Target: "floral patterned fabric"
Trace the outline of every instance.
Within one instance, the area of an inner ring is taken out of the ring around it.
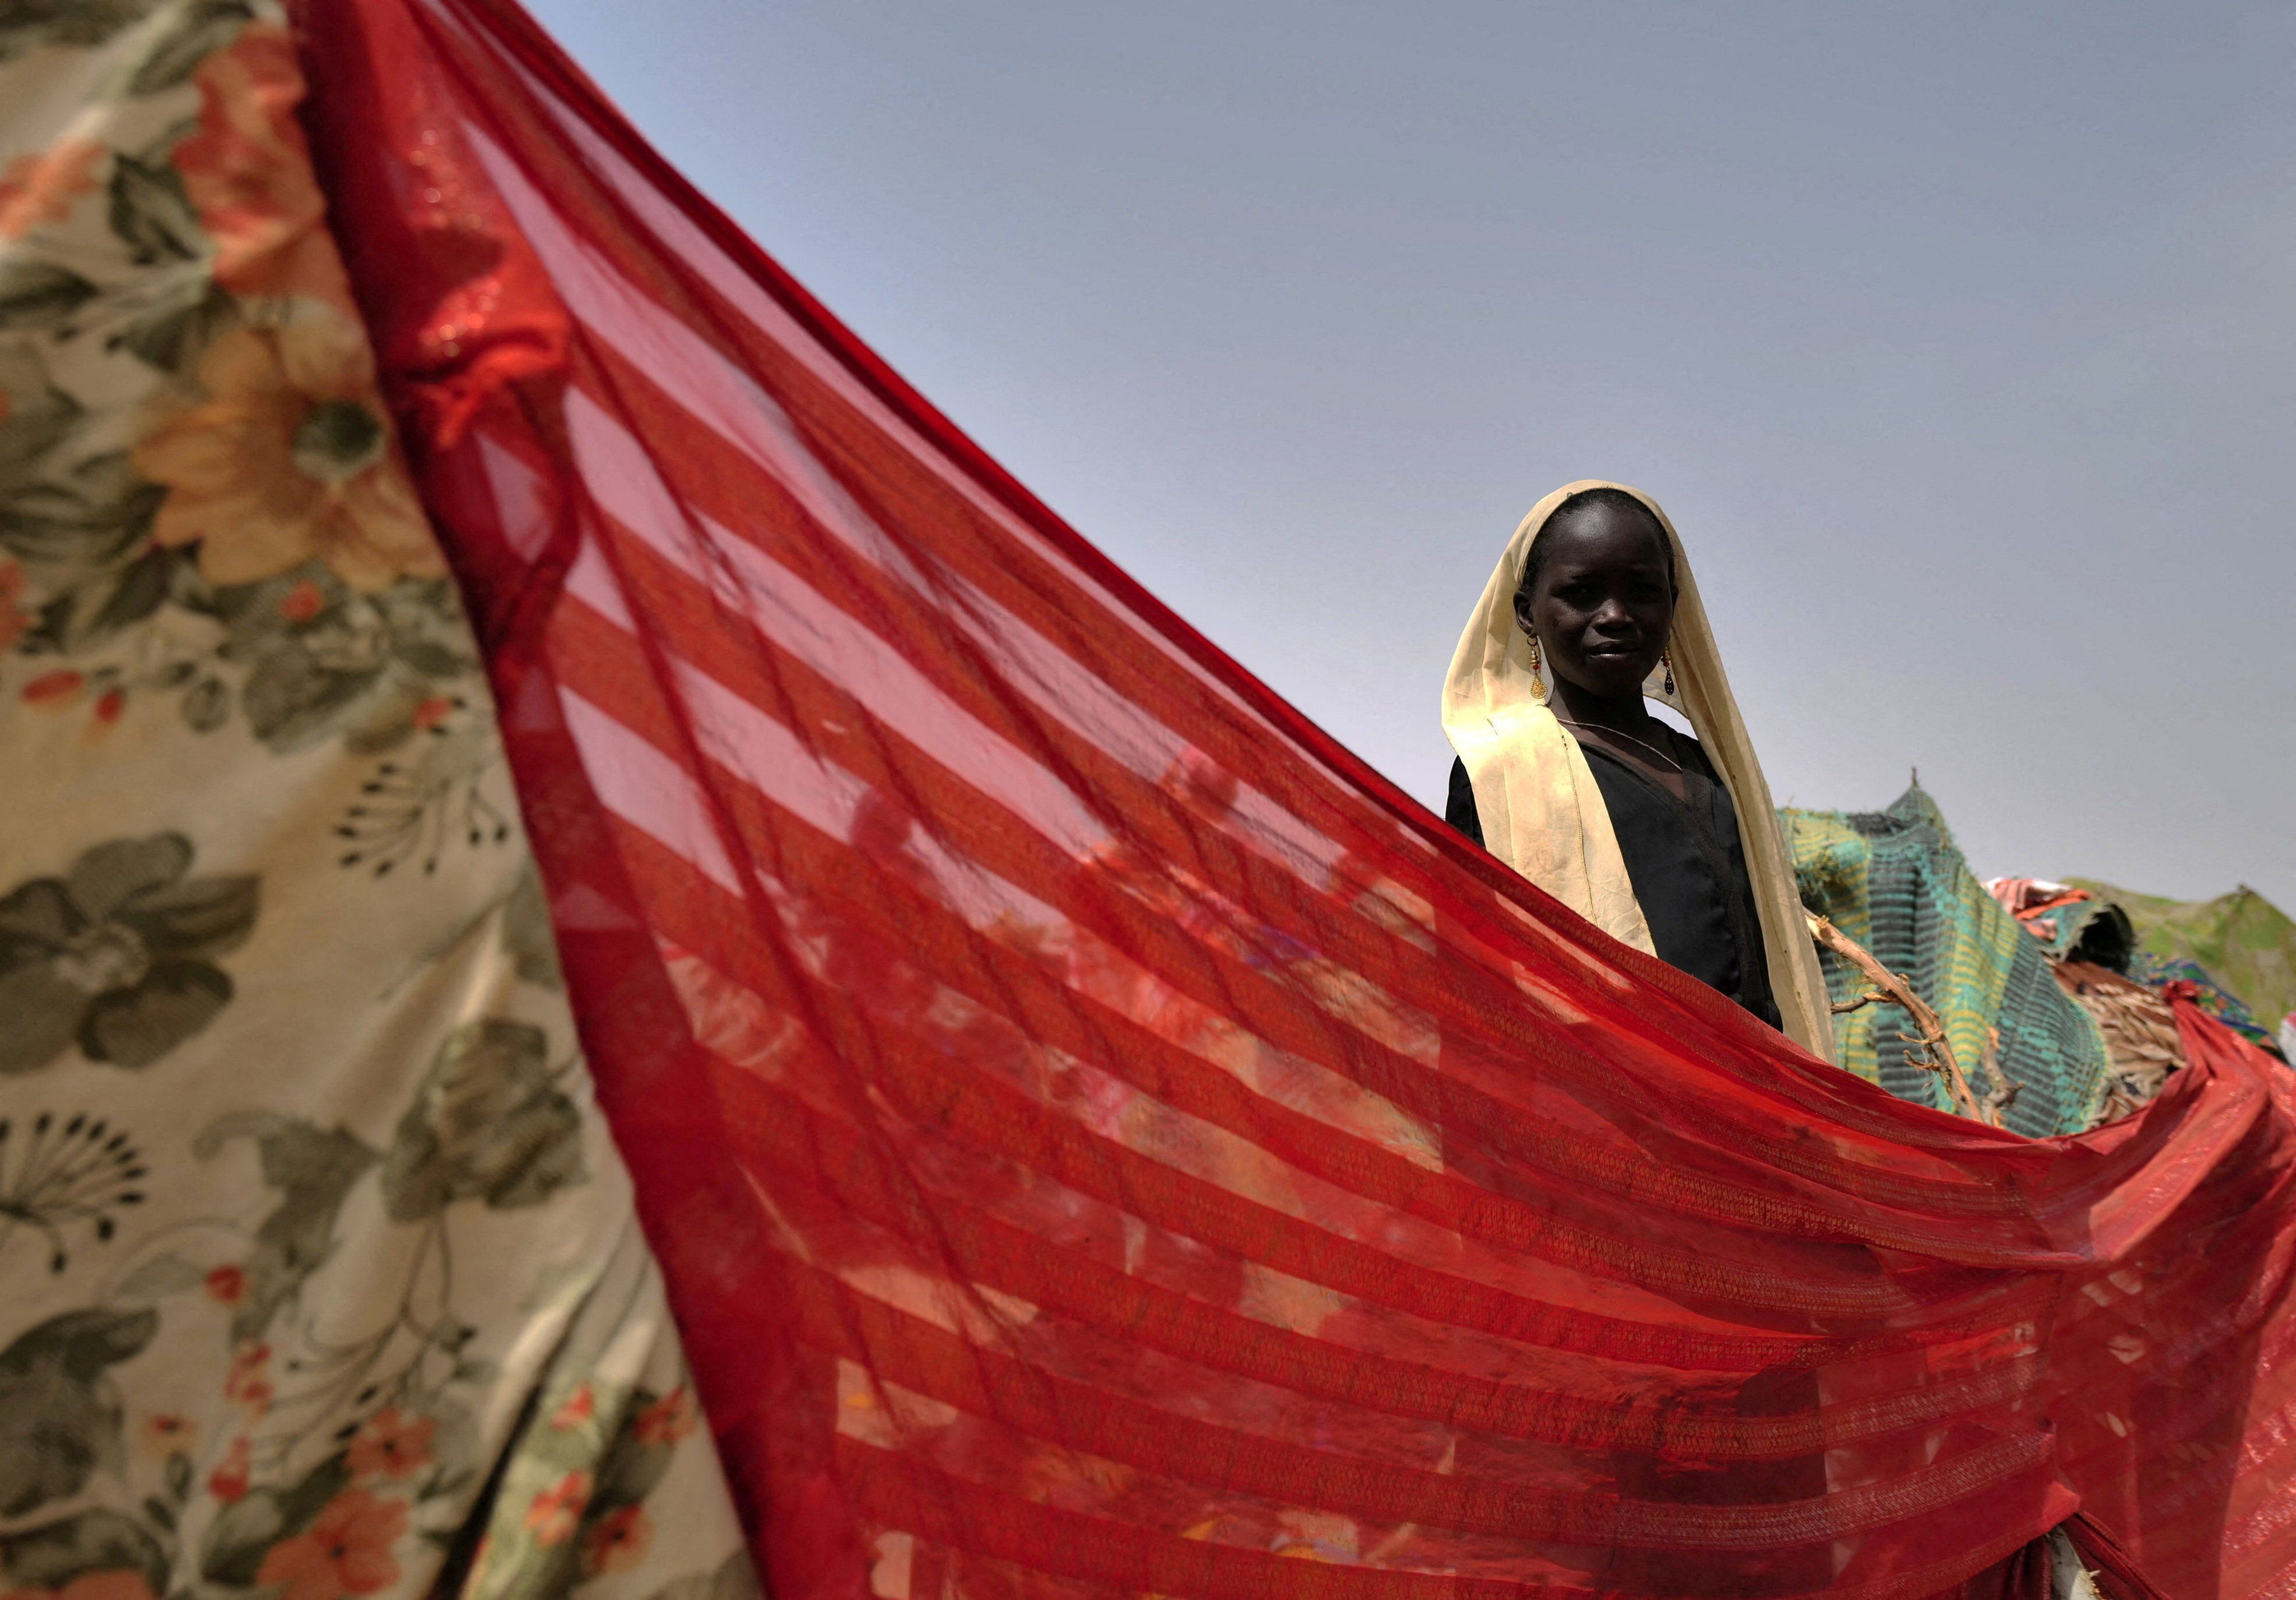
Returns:
[[[0,7],[0,1593],[11,1600],[557,1595],[737,1600],[755,1585],[619,1157],[594,1109],[473,639],[396,444],[295,116],[304,86],[282,17],[251,0],[86,0]]]

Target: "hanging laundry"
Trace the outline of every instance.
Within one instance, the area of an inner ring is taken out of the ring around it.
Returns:
[[[2191,1065],[2139,1116],[2084,1138],[2037,1144],[1897,1101],[1797,1049],[1707,987],[1595,931],[1458,839],[1179,622],[988,461],[644,146],[545,37],[500,0],[337,0],[306,12],[322,171],[422,486],[477,619],[590,1057],[770,1590],[782,1596],[1053,1595],[2002,1593],[2070,1515],[2083,1552],[2190,1596],[2255,1594],[2296,1571],[2276,1422],[2296,1392],[2282,1360],[2296,1122],[2270,1064],[2187,1005],[2177,1012]]]
[[[594,1101],[477,643],[407,468],[296,117],[307,88],[283,14],[269,4],[193,2],[0,10],[0,1589],[15,1600],[504,1597],[754,1595],[754,1578],[621,1160]]]

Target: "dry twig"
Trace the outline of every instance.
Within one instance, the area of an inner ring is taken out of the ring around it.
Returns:
[[[1995,1104],[1981,1105],[1952,1054],[1941,1020],[1902,977],[1890,972],[1869,952],[1844,934],[1825,917],[1805,911],[1811,934],[1819,945],[1853,964],[1875,988],[1850,1004],[1835,1008],[1837,1012],[1852,1011],[1876,1002],[1894,1004],[1905,1010],[1920,1032],[1898,1036],[1908,1046],[1907,1061],[1916,1066],[1939,1074],[1961,1113],[1990,1127],[2002,1127],[1998,1113],[2014,1093],[2013,1087]],[[1997,1086],[2006,1081],[1997,1069],[1992,1076]]]
[[[2022,1085],[2009,1078],[2000,1064],[1998,1028],[1988,1027],[1981,1047],[1980,1061],[1991,1087],[1982,1101],[1988,1121],[1996,1127],[2005,1127],[2005,1113],[2021,1091]]]

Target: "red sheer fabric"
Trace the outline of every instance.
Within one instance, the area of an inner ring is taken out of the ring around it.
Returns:
[[[1597,934],[1456,837],[1156,604],[965,440],[660,162],[520,12],[501,0],[313,0],[305,12],[315,135],[354,277],[401,388],[417,470],[480,619],[588,1046],[772,1589],[779,1598],[1180,1596],[1373,1600],[1529,1595],[1970,1596],[2044,1592],[2037,1537],[2085,1506],[2131,1564],[2177,1597],[2281,1595],[2296,1580],[2287,1289],[2293,1117],[2286,1075],[2187,1005],[2178,1009],[2194,1066],[2142,1116],[2083,1138],[2031,1144],[1903,1104],[1806,1056],[1693,981]]]

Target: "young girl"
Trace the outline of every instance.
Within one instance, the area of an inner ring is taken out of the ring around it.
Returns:
[[[1573,483],[1542,500],[1520,525],[1459,643],[1444,690],[1444,726],[1458,757],[1452,771],[1447,819],[1551,895],[1614,935],[1703,981],[1821,1056],[1831,1059],[1828,1000],[1769,795],[1731,696],[1678,536],[1655,504],[1633,488],[1593,480]],[[1687,737],[1650,713],[1649,697],[1683,710],[1700,736]]]

